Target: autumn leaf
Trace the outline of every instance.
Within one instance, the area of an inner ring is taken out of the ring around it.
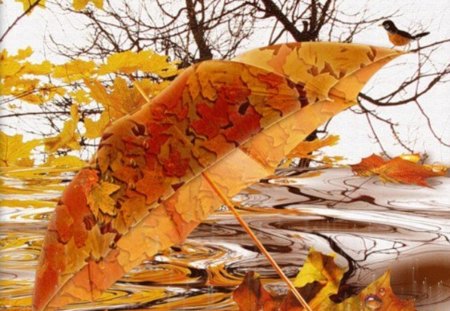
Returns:
[[[143,72],[156,74],[164,78],[175,75],[177,73],[177,69],[174,63],[167,62],[167,56],[161,56],[149,50],[144,50],[139,52],[127,51],[113,54],[107,58],[106,64],[100,67],[98,73],[102,75],[113,72],[130,74],[139,70]]]
[[[30,9],[30,7],[35,5],[44,9],[46,0],[16,0],[16,2],[18,2],[22,3],[23,7],[23,11],[25,12]],[[27,13],[29,14],[33,11],[31,11]]]
[[[363,159],[357,164],[351,165],[352,171],[358,175],[361,176],[371,176],[375,174],[373,170],[385,164],[387,162],[383,158],[377,155],[373,154],[372,155]]]
[[[313,311],[326,310],[374,310],[397,311],[411,311],[415,310],[414,303],[412,300],[402,300],[396,296],[391,287],[390,282],[390,273],[388,271],[372,283],[367,286],[358,294],[351,296],[338,304],[329,298],[340,291],[340,283],[345,270],[337,266],[334,261],[334,256],[328,256],[312,250],[310,251],[304,265],[295,279],[294,285]],[[300,311],[304,310],[291,292],[283,296],[276,296],[267,291],[263,286],[258,276],[255,276],[254,272],[250,271],[246,275],[241,284],[237,287],[233,293],[233,298],[241,310],[284,311]]]
[[[371,155],[371,156],[363,159],[360,163],[351,166],[353,171],[360,176],[367,176],[376,175],[380,177],[383,181],[395,183],[414,184],[422,186],[429,186],[426,179],[433,177],[444,176],[446,171],[434,171],[433,167],[421,165],[422,164],[417,163],[417,156],[402,156],[396,157],[390,160],[385,160],[381,157],[376,155]]]
[[[87,198],[89,206],[90,206],[95,217],[98,217],[99,212],[113,216],[116,214],[115,204],[117,204],[113,198],[109,197],[121,187],[118,185],[106,182],[102,182],[99,184],[94,185]]]
[[[254,272],[250,271],[245,275],[244,279],[240,285],[233,291],[233,297],[234,301],[238,304],[240,311],[254,311],[265,310],[263,311],[272,310],[276,310],[278,304],[268,291],[264,289],[258,276],[256,276]]]
[[[336,305],[342,308],[344,310],[357,310],[362,306],[368,310],[404,311],[416,311],[415,305],[413,300],[402,300],[397,297],[393,291],[390,284],[390,271],[386,272],[357,295],[351,297]]]
[[[99,120],[95,121],[89,118],[84,119],[84,123],[86,130],[86,131],[83,136],[87,138],[93,139],[101,136],[104,130],[108,125],[110,122],[109,113],[105,111],[101,114]]]
[[[98,9],[102,9],[103,7],[103,0],[73,0],[73,8],[78,11],[82,10],[86,7],[89,2],[92,2]]]
[[[307,258],[302,268],[294,281],[294,285],[297,287],[302,288],[308,284],[312,284],[317,281],[322,286],[312,299],[307,302],[313,310],[323,305],[329,301],[329,297],[337,293],[338,292],[341,280],[345,272],[345,269],[341,268],[334,263],[334,256],[323,255],[322,253],[310,250]]]
[[[65,122],[61,133],[54,137],[46,138],[45,143],[46,150],[49,152],[53,152],[61,148],[69,148],[75,150],[80,148],[79,141],[79,135],[77,132],[77,126],[79,119],[78,105],[73,104],[70,109],[71,118]]]
[[[303,141],[290,152],[287,157],[290,158],[298,157],[301,158],[311,158],[311,153],[321,148],[328,146],[332,146],[336,144],[339,140],[339,136],[335,135],[331,135],[321,139],[317,138],[312,141]]]
[[[0,166],[15,166],[13,165],[23,166],[22,164],[29,159],[31,151],[42,143],[42,139],[36,139],[30,140],[26,142],[23,141],[23,136],[19,134],[13,135],[9,135],[1,131],[0,132]]]

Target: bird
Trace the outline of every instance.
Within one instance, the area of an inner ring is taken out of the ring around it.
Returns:
[[[429,32],[424,32],[414,35],[411,34],[405,31],[401,30],[397,28],[393,21],[389,20],[386,20],[381,24],[387,32],[390,42],[395,46],[401,46],[408,45],[412,40],[416,40],[429,34]]]

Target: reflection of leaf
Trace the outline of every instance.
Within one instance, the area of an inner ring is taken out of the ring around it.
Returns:
[[[295,281],[295,285],[312,310],[317,311],[340,310],[367,310],[400,311],[411,311],[415,310],[413,301],[399,299],[394,293],[390,285],[390,273],[387,272],[378,279],[369,285],[358,294],[348,298],[339,303],[333,302],[329,297],[339,292],[340,283],[344,273],[343,269],[338,267],[334,262],[333,257],[324,255],[318,252],[310,251],[306,261]],[[240,310],[287,311],[299,311],[304,310],[290,292],[285,296],[274,296],[264,289],[259,278],[255,276],[253,272],[248,272],[243,281],[233,293],[233,298],[238,305]]]
[[[29,159],[30,154],[32,149],[33,149],[42,143],[42,141],[38,139],[23,142],[23,135],[16,135],[10,136],[0,130],[0,166],[9,166],[20,165],[24,160]]]
[[[94,299],[131,269],[160,251],[185,240],[192,231],[227,198],[235,195],[245,187],[273,173],[282,159],[311,132],[338,112],[354,104],[356,95],[370,77],[383,65],[400,53],[391,50],[359,45],[324,43],[296,43],[259,49],[249,54],[271,53],[273,60],[287,67],[286,73],[239,61],[206,61],[186,69],[160,94],[134,112],[114,121],[104,132],[96,155],[89,168],[81,170],[68,187],[55,210],[44,244],[42,260],[37,272],[34,301],[35,309],[58,308],[68,303]],[[311,96],[311,101],[306,101],[303,90],[310,79],[293,81],[292,75],[296,68],[324,66],[325,61],[341,72],[333,85],[328,85],[325,91],[313,85],[307,88],[327,96]],[[112,244],[94,254],[87,254],[83,260],[73,255],[74,245],[67,246],[69,236],[75,238],[75,248],[84,251],[92,238],[108,242],[111,234],[115,235]],[[56,270],[48,261],[46,251],[48,244],[62,249],[64,261]],[[105,109],[112,104],[109,91],[100,88],[97,95],[104,101]],[[131,59],[129,68],[122,59],[116,61],[124,71],[135,70]],[[99,191],[107,206],[103,207],[91,197]],[[301,51],[314,50],[315,56],[303,60]],[[105,183],[118,186],[101,190]],[[226,111],[215,111],[215,105],[220,105]],[[208,124],[208,116],[213,116],[215,124]],[[288,63],[282,56],[290,55]],[[77,206],[79,213],[71,213]],[[82,181],[91,178],[93,183]],[[70,233],[76,229],[79,234]],[[66,265],[72,267],[66,272]]]
[[[387,161],[380,157],[375,155],[369,157],[364,159],[358,164],[352,165],[352,169],[357,175],[366,176],[377,175],[383,180],[388,182],[410,184],[416,184],[422,186],[428,186],[426,179],[433,177],[441,176],[445,175],[445,171],[434,171],[432,167],[426,166],[413,162],[417,160],[417,157],[408,157],[402,156],[394,158],[391,160]],[[412,159],[414,161],[406,160],[408,159]]]

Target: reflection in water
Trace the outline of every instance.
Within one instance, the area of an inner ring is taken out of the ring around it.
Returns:
[[[432,188],[383,183],[374,178],[369,179],[356,177],[347,169],[327,169],[310,172],[290,170],[283,171],[280,176],[254,185],[234,198],[246,220],[288,276],[294,277],[305,259],[310,246],[325,253],[336,252],[338,265],[349,267],[344,277],[350,292],[355,292],[391,268],[394,291],[403,298],[415,297],[418,310],[450,310],[450,198],[450,181],[445,177],[432,180]],[[221,209],[196,229],[186,243],[162,252],[151,261],[144,262],[129,273],[104,294],[100,302],[68,306],[67,310],[117,310],[141,308],[157,310],[237,310],[229,295],[248,270],[259,272],[268,288],[279,293],[285,292],[286,288],[237,222],[225,209]],[[11,177],[5,178],[0,186],[2,190],[0,241],[0,306],[8,306],[9,310],[29,308],[36,264],[48,218],[58,197],[71,175],[47,174],[52,172],[41,172],[27,182]],[[366,309],[378,310],[379,296],[367,296]]]

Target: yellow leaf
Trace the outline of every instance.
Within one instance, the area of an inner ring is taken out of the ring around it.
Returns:
[[[44,165],[46,166],[50,166],[58,168],[71,168],[78,169],[84,167],[87,163],[79,158],[79,157],[68,155],[64,156],[56,157],[50,156],[49,158]]]
[[[73,8],[78,11],[82,10],[86,7],[89,2],[92,2],[98,9],[102,9],[103,7],[103,0],[74,0],[73,3]]]
[[[42,143],[42,140],[38,139],[31,140],[27,142],[23,142],[23,136],[19,134],[10,136],[5,133],[0,131],[0,167],[8,166],[23,165],[25,160],[29,158],[31,150],[33,149]]]
[[[151,50],[137,52],[127,51],[114,54],[108,57],[106,64],[100,67],[99,74],[106,74],[114,72],[120,72],[129,74],[139,70],[144,72],[157,74],[162,77],[166,77],[174,75],[177,73],[177,68],[175,64],[167,62],[167,56],[158,55]]]
[[[65,81],[69,82],[89,77],[94,71],[96,66],[93,61],[85,61],[77,59],[62,65],[55,66],[53,73],[53,77],[62,79]]]
[[[16,0],[16,2],[18,2],[22,3],[23,7],[23,11],[27,11],[31,6],[37,4],[35,3],[39,2],[36,6],[43,8],[45,7],[45,0]],[[32,12],[30,11],[28,14],[29,14]]]
[[[74,104],[71,107],[71,119],[67,120],[64,124],[64,126],[60,134],[54,137],[47,138],[45,141],[45,147],[48,152],[53,152],[60,148],[68,148],[74,150],[78,150],[80,147],[78,140],[79,140],[79,135],[76,130],[77,130],[77,124],[79,119],[78,110],[78,106]]]
[[[99,184],[95,184],[88,196],[88,203],[95,217],[97,217],[100,210],[103,214],[107,214],[113,216],[116,214],[115,202],[117,202],[109,196],[120,188],[120,186],[110,183],[106,182],[102,182]]]
[[[316,139],[312,141],[303,141],[292,150],[288,156],[290,158],[296,157],[303,158],[307,158],[311,156],[310,154],[315,151],[326,146],[331,146],[336,144],[339,140],[339,136],[337,135],[332,135],[322,139]]]
[[[93,139],[101,136],[104,131],[104,130],[110,122],[110,119],[108,114],[105,110],[101,115],[99,120],[97,121],[93,121],[92,119],[86,118],[85,117],[84,123],[86,130],[84,136],[87,138]]]

